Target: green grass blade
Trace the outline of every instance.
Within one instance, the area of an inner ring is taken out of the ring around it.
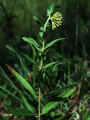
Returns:
[[[33,46],[39,51],[41,52],[41,48],[40,50],[39,45],[34,39],[29,37],[30,38],[24,37],[23,36],[23,40]]]
[[[8,68],[12,73],[19,81],[26,89],[30,92],[36,101],[37,101],[37,97],[35,91],[34,90],[28,82],[18,73],[14,70],[11,66],[7,65]]]
[[[7,48],[12,52],[15,54],[17,54],[16,50],[12,47],[8,45],[6,45],[6,49]]]
[[[15,94],[6,89],[0,86],[0,89],[4,92],[16,99],[16,100],[21,101],[19,97],[18,99],[18,97],[14,95]]]
[[[35,64],[36,64],[36,62],[26,54],[22,55],[26,58],[25,59],[29,61],[30,63]]]
[[[60,102],[52,101],[54,102],[50,102],[45,105],[42,109],[41,115],[42,114],[43,115],[48,113],[49,111],[53,109],[58,105],[60,104]]]
[[[4,68],[0,67],[0,70],[3,76],[7,81],[8,79],[9,84],[11,84],[11,87],[15,89],[17,92],[18,90],[18,89],[12,81],[7,75],[3,69]]]
[[[55,40],[54,40],[48,43],[45,48],[46,49],[52,46],[56,43],[60,41],[60,40],[64,40],[66,38],[60,38]]]
[[[8,113],[9,113],[15,116],[19,117],[23,116],[21,117],[30,116],[28,117],[32,116],[35,116],[35,114],[31,113],[31,112],[24,108],[16,107],[17,108],[12,109],[14,108],[9,108]]]
[[[36,112],[35,108],[30,105],[25,97],[21,94],[21,97],[25,106],[29,112],[30,111],[31,113],[35,113]]]
[[[58,97],[64,98],[68,98],[69,97],[76,91],[76,87],[72,88],[71,89],[69,88],[59,95]]]
[[[46,69],[56,64],[56,62],[52,62],[48,64],[47,63],[44,67],[43,65],[43,68]]]

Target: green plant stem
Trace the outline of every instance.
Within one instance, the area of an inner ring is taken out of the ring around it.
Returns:
[[[44,25],[44,32],[46,32],[46,29],[49,21],[51,17],[49,15]]]
[[[37,65],[33,64],[33,85],[35,88],[36,84],[36,77],[37,71],[36,66]],[[35,61],[36,56],[36,52],[34,48],[35,47],[32,47],[33,53],[33,61]]]
[[[43,66],[43,59],[42,54],[44,53],[45,43],[43,39],[42,46],[42,51],[40,61],[39,71],[41,71]]]

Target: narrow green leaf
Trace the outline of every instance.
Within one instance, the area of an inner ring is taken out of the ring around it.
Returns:
[[[22,116],[26,117],[24,116],[30,116],[28,117],[33,116],[35,116],[35,114],[29,112],[31,111],[28,111],[28,110],[24,108],[16,107],[17,108],[12,109],[14,108],[9,108],[8,113],[12,114],[12,115],[20,117],[18,116],[22,117],[20,116],[24,117]]]
[[[39,32],[39,35],[42,39],[43,37],[44,32],[43,34],[43,32]]]
[[[27,38],[28,37],[23,37],[23,40],[31,44],[32,45],[37,46],[35,47],[39,47],[38,43],[32,38],[31,37]]]
[[[55,5],[52,3],[48,9],[47,12],[47,16],[49,16],[53,13]]]
[[[67,98],[71,96],[76,90],[76,87],[72,88],[70,90],[70,88],[66,90],[57,97],[66,98]]]
[[[39,51],[41,52],[41,48],[40,50],[39,45],[34,39],[29,37],[30,38],[24,37],[23,36],[23,40],[33,46]]]
[[[37,16],[33,16],[33,19],[38,22],[40,22],[39,18]]]
[[[24,59],[21,57],[19,57],[19,58],[21,69],[22,70],[24,74],[24,78],[27,80],[28,79],[28,75],[26,75],[30,72],[29,69],[26,64]]]
[[[6,49],[7,48],[12,52],[15,54],[17,54],[16,50],[12,47],[8,45],[6,45]]]
[[[5,88],[0,86],[0,89],[7,94],[11,96],[16,99],[16,100],[21,101],[18,97],[14,95],[15,94],[11,92]]]
[[[11,85],[11,87],[15,89],[17,92],[18,90],[18,89],[8,76],[5,72],[1,66],[0,69],[0,70],[3,76],[7,81],[8,79],[8,81]]]
[[[11,66],[7,65],[8,68],[19,81],[26,89],[30,92],[37,102],[37,97],[35,91],[34,90],[28,82],[18,73],[14,70]]]
[[[43,65],[43,68],[46,69],[56,64],[56,62],[52,62],[48,64],[47,63],[44,67]]]
[[[33,59],[28,56],[29,55],[24,54],[24,56],[27,60],[33,64],[37,64],[36,63]]]
[[[7,96],[4,92],[0,91],[0,99],[5,98],[7,98]]]
[[[59,104],[60,104],[60,102],[52,101],[54,102],[50,102],[45,105],[42,109],[41,115],[42,114],[43,115],[48,113],[49,111],[53,109]]]
[[[29,112],[30,110],[31,113],[35,113],[36,112],[34,107],[31,106],[28,102],[26,98],[22,95],[21,95],[23,102]]]
[[[64,40],[66,38],[60,38],[55,40],[54,40],[48,43],[45,48],[46,49],[52,46],[56,43],[60,41],[60,40]]]

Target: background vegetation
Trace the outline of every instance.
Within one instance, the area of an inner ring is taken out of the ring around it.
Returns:
[[[90,44],[90,1],[80,0],[57,0],[51,1],[53,0],[25,0],[21,1],[15,0],[2,0],[0,3],[0,119],[3,120],[47,120],[90,120],[90,67],[90,56],[89,58],[90,47],[89,42]],[[62,24],[58,26],[54,29],[52,29],[52,25],[56,22],[51,19],[57,11],[63,16]]]

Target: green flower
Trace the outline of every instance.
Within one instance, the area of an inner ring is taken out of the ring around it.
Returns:
[[[53,14],[50,19],[52,23],[52,30],[56,29],[57,27],[61,26],[63,21],[62,22],[63,19],[62,14],[59,12],[57,12]]]

